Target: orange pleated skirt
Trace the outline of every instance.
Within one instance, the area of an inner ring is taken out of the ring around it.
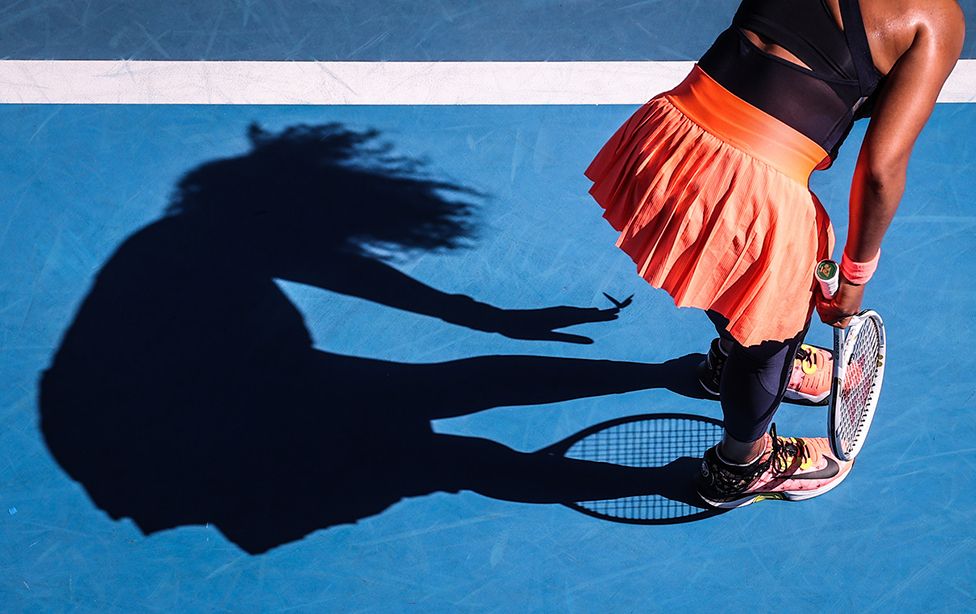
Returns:
[[[636,262],[639,274],[653,286],[665,289],[679,306],[714,310],[729,319],[728,331],[743,345],[791,338],[803,329],[813,305],[815,264],[830,255],[833,245],[833,232],[826,212],[808,187],[809,175],[828,155],[816,142],[728,92],[696,66],[679,86],[646,102],[607,142],[584,173],[593,183],[590,193],[605,210],[604,216],[620,234],[616,244]]]

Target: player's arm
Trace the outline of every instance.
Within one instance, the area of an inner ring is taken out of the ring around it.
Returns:
[[[844,253],[855,262],[869,262],[876,256],[904,191],[910,154],[922,129],[933,110],[942,87],[953,68],[961,52],[965,29],[964,17],[957,4],[952,0],[935,3],[918,21],[912,42],[890,71],[869,124],[857,161],[850,193],[849,229]],[[822,301],[817,307],[824,322],[846,325],[846,316],[860,310],[863,286],[855,286],[842,279],[838,292],[831,302]]]

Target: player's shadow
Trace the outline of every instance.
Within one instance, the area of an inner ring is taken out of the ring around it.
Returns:
[[[387,263],[380,256],[463,247],[472,233],[477,192],[430,177],[419,164],[377,145],[377,135],[328,125],[293,127],[274,135],[252,127],[249,153],[204,164],[183,177],[165,217],[132,234],[103,266],[40,383],[41,427],[50,450],[65,471],[82,484],[96,504],[114,518],[131,517],[145,534],[182,525],[212,523],[245,551],[259,553],[323,528],[376,514],[406,496],[466,489],[511,501],[556,502],[666,491],[687,499],[691,467],[683,460],[668,469],[635,469],[518,452],[489,440],[434,434],[429,421],[509,405],[530,405],[658,387],[697,396],[692,370],[700,355],[654,364],[528,356],[482,356],[435,364],[408,364],[341,355],[314,349],[302,315],[273,281],[277,278],[308,284],[469,327],[519,338],[582,342],[588,339],[554,330],[574,324],[612,320],[617,310],[565,307],[511,311],[431,288]],[[389,342],[403,343],[410,331],[397,331]],[[339,320],[322,328],[336,330]]]

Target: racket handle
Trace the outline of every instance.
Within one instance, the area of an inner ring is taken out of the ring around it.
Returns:
[[[829,260],[822,260],[817,265],[815,275],[824,298],[831,299],[837,292],[839,285],[839,268],[836,262]]]

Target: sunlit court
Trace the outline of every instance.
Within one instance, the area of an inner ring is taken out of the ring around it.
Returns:
[[[701,375],[716,328],[700,308],[678,307],[623,237],[648,214],[617,223],[584,173],[599,151],[647,100],[680,84],[733,18],[739,2],[438,2],[8,1],[0,14],[0,612],[745,612],[962,612],[976,610],[976,289],[976,144],[976,1],[960,0],[969,36],[911,153],[903,195],[861,305],[884,318],[884,356],[847,369],[848,387],[885,372],[869,434],[843,483],[806,502],[769,494],[738,510],[705,503],[697,485],[705,452],[723,440],[723,406]],[[867,119],[855,123],[830,168],[813,172],[809,184],[834,226],[833,260],[840,261],[850,225],[848,202]],[[830,408],[825,404],[785,403],[775,412],[775,436],[830,438]],[[814,313],[804,343],[832,349],[834,331]]]

